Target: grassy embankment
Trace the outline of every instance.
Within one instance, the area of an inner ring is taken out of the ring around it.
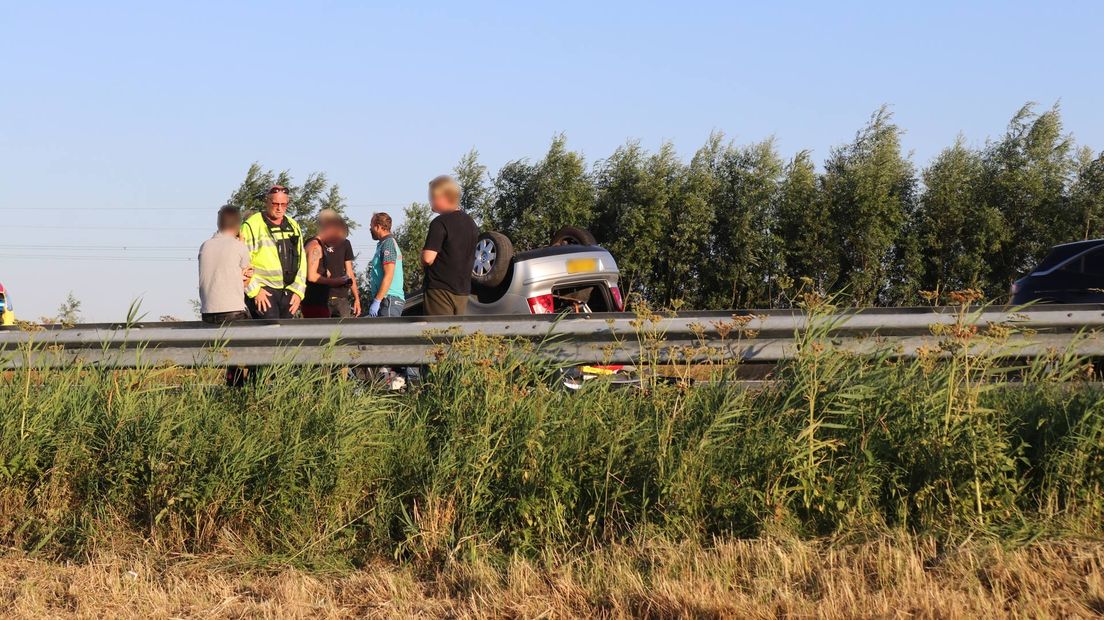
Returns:
[[[131,561],[150,601],[170,601],[182,575],[198,566],[227,569],[202,580],[282,583],[338,605],[389,612],[508,613],[530,595],[560,613],[662,614],[803,611],[833,601],[839,612],[924,607],[941,595],[948,614],[984,609],[1048,613],[1104,613],[1101,548],[1093,542],[1104,530],[1104,391],[1087,381],[1084,361],[1060,353],[1018,369],[969,351],[977,342],[1008,337],[1004,328],[980,334],[965,323],[944,333],[943,349],[898,362],[887,355],[859,358],[836,352],[821,328],[803,336],[799,357],[779,369],[776,383],[754,391],[721,382],[693,388],[657,384],[642,392],[594,388],[573,396],[554,387],[553,369],[536,362],[525,345],[476,337],[448,349],[421,389],[402,397],[367,391],[328,372],[283,370],[240,392],[187,382],[179,369],[19,371],[0,383],[0,542],[9,550],[3,564],[31,587],[0,595],[33,607],[37,565],[75,561],[44,578],[87,572],[92,561],[114,567],[102,579],[128,588],[122,565]],[[645,316],[640,337],[658,344]],[[730,338],[741,337],[742,324],[732,322]]]

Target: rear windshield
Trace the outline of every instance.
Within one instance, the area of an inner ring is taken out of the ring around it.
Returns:
[[[553,307],[555,312],[612,312],[610,295],[608,286],[603,280],[598,282],[580,283],[552,287]]]

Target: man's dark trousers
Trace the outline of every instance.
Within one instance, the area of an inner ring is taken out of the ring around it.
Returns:
[[[463,316],[466,312],[469,295],[460,295],[444,289],[428,288],[425,291],[423,308],[425,316]]]
[[[230,311],[232,312],[214,313],[204,313],[200,316],[205,323],[217,325],[223,325],[235,321],[249,320],[250,316],[247,311]],[[242,367],[231,367],[226,369],[225,374],[225,379],[227,387],[242,387],[249,374],[249,369]]]
[[[265,287],[263,289],[269,292],[269,307],[263,312],[258,309],[256,303],[255,299],[247,299],[250,313],[254,319],[287,319],[292,318],[290,307],[292,293],[286,289],[276,289]]]

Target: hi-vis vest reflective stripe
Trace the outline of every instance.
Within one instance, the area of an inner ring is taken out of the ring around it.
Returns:
[[[246,289],[246,294],[252,299],[262,287],[277,289],[285,288],[282,267],[275,240],[262,214],[256,212],[243,223],[240,236],[249,250],[254,274]],[[302,233],[298,224],[290,218],[285,216],[299,242],[299,262],[294,282],[286,287],[289,291],[302,297],[305,293],[306,283],[306,262],[305,253],[302,248]]]

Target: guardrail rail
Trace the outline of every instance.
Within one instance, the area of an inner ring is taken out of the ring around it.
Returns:
[[[628,314],[483,316],[453,317],[406,317],[386,319],[246,321],[219,327],[199,322],[107,324],[0,329],[0,368],[63,367],[80,363],[116,367],[173,364],[183,366],[292,364],[413,365],[431,363],[440,347],[457,338],[477,333],[539,342],[539,354],[557,362],[637,363],[643,357],[660,361],[692,357],[739,360],[752,363],[776,363],[795,355],[796,336],[816,324],[830,325],[830,345],[859,354],[892,350],[894,355],[913,356],[923,349],[936,349],[946,338],[937,326],[953,326],[962,322],[961,307],[849,309],[826,315],[811,315],[799,310],[744,310],[684,313],[643,318]],[[1011,329],[1011,335],[1001,341],[977,345],[996,355],[1031,357],[1062,349],[1089,356],[1104,355],[1104,305],[1083,306],[1039,306],[1026,309],[993,306],[969,312],[970,322],[982,330],[995,326]]]

